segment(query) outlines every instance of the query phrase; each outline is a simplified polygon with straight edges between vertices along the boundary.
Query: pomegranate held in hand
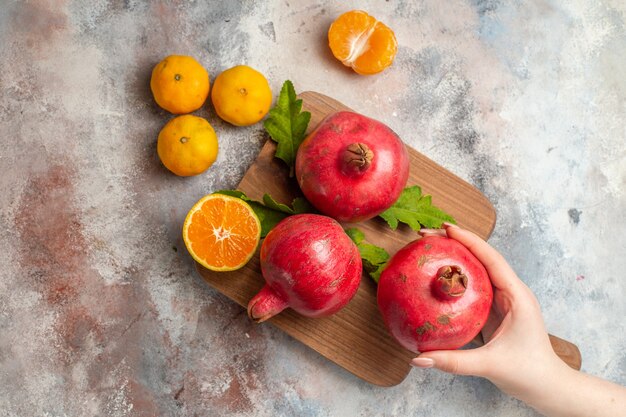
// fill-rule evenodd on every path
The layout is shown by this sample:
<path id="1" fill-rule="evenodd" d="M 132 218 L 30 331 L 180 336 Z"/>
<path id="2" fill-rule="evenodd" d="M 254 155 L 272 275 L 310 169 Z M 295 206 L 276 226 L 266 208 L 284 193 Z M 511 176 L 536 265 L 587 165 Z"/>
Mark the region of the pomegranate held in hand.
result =
<path id="1" fill-rule="evenodd" d="M 426 236 L 407 245 L 394 255 L 380 277 L 377 296 L 379 307 L 386 325 L 392 335 L 399 341 L 402 346 L 414 352 L 422 352 L 445 349 L 456 349 L 470 342 L 479 332 L 487 320 L 493 297 L 491 282 L 485 268 L 475 256 L 462 244 L 450 238 L 439 236 Z"/>
<path id="2" fill-rule="evenodd" d="M 270 231 L 263 242 L 260 253 L 261 268 L 266 284 L 258 294 L 252 298 L 248 305 L 248 316 L 258 322 L 264 321 L 288 307 L 305 316 L 312 317 L 328 316 L 340 310 L 352 299 L 359 287 L 362 271 L 362 262 L 357 247 L 336 221 L 326 216 L 310 214 L 288 216 Z"/>
<path id="3" fill-rule="evenodd" d="M 340 221 L 357 222 L 373 218 L 387 209 L 397 200 L 406 184 L 409 172 L 409 160 L 408 153 L 402 141 L 390 128 L 380 122 L 353 112 L 341 111 L 327 117 L 300 145 L 297 153 L 295 167 L 297 180 L 306 198 L 321 212 Z"/>

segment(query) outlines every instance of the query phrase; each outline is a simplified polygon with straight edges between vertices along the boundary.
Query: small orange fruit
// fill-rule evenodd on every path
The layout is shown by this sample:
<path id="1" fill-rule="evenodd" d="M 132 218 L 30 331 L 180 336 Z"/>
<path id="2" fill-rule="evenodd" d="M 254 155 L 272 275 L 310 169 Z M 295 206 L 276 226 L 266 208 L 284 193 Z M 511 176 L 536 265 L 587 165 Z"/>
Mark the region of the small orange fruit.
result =
<path id="1" fill-rule="evenodd" d="M 218 144 L 216 133 L 207 120 L 193 115 L 185 115 L 176 117 L 168 122 L 159 133 L 157 147 L 157 152 L 160 159 L 167 169 L 179 176 L 190 176 L 200 174 L 211 166 L 217 158 Z"/>
<path id="2" fill-rule="evenodd" d="M 185 244 L 192 257 L 204 267 L 216 271 L 232 271 L 240 268 L 248 262 L 255 252 L 260 240 L 261 226 L 260 221 L 250 206 L 239 198 L 218 194 L 210 194 L 199 200 L 191 209 L 185 219 L 182 232 Z"/>
<path id="3" fill-rule="evenodd" d="M 209 75 L 205 68 L 190 56 L 183 56 L 171 55 L 164 59 L 153 68 L 150 85 L 155 100 L 160 107 L 174 114 L 183 114 L 192 112 L 200 108 L 207 98 L 210 86 Z"/>
<path id="4" fill-rule="evenodd" d="M 383 23 L 361 10 L 353 10 L 340 15 L 331 25 L 328 33 L 329 45 L 334 56 L 345 65 L 352 68 L 356 72 L 363 75 L 368 75 L 380 72 L 391 65 L 397 52 L 397 42 L 393 31 Z"/>
<path id="5" fill-rule="evenodd" d="M 217 113 L 220 118 L 236 126 L 247 126 L 258 122 L 268 113 L 272 100 L 272 93 L 267 79 L 259 72 L 249 66 L 239 65 L 224 71 L 215 79 L 211 95 L 212 102 Z"/>

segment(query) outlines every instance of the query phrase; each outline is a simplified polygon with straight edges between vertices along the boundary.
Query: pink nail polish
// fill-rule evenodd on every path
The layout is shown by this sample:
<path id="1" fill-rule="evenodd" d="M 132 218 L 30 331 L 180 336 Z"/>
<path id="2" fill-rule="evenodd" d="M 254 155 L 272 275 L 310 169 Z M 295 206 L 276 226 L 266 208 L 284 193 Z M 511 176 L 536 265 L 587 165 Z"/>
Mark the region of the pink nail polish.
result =
<path id="1" fill-rule="evenodd" d="M 443 222 L 442 225 L 444 228 L 453 227 L 458 227 L 457 225 L 447 222 Z"/>
<path id="2" fill-rule="evenodd" d="M 423 358 L 417 357 L 412 360 L 411 363 L 412 366 L 422 368 L 432 368 L 434 365 L 434 360 L 430 358 Z"/>

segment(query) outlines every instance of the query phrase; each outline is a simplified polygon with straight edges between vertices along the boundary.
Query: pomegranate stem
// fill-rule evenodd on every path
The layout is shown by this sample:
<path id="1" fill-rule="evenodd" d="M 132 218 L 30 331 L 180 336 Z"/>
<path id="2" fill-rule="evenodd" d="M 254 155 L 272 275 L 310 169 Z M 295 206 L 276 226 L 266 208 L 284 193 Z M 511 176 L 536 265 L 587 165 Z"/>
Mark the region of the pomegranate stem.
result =
<path id="1" fill-rule="evenodd" d="M 352 143 L 346 147 L 343 157 L 344 165 L 347 171 L 363 172 L 367 170 L 373 161 L 374 155 L 373 151 L 364 143 Z"/>
<path id="2" fill-rule="evenodd" d="M 437 273 L 437 277 L 434 282 L 434 292 L 440 299 L 447 300 L 453 300 L 462 297 L 467 288 L 468 282 L 468 277 L 464 274 L 459 266 L 453 265 L 448 266 L 444 266 L 439 269 Z"/>

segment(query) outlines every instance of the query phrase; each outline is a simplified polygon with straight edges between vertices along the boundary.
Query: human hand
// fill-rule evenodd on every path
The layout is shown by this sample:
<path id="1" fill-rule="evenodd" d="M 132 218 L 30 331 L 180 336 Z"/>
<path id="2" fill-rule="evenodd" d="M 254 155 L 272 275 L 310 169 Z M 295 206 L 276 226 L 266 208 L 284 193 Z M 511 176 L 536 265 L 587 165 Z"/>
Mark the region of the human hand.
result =
<path id="1" fill-rule="evenodd" d="M 444 233 L 449 237 L 456 240 L 468 248 L 486 268 L 494 288 L 494 300 L 489 317 L 481 332 L 486 345 L 475 349 L 446 351 L 434 351 L 421 354 L 411 362 L 415 367 L 432 367 L 455 374 L 480 376 L 488 379 L 506 393 L 522 400 L 536 389 L 538 381 L 544 381 L 563 371 L 568 366 L 558 358 L 552 347 L 542 317 L 540 307 L 536 298 L 530 289 L 520 280 L 502 256 L 486 242 L 471 232 L 452 225 L 446 225 Z M 441 234 L 443 231 L 423 230 L 422 235 L 433 233 Z"/>
<path id="2" fill-rule="evenodd" d="M 471 350 L 434 351 L 422 353 L 411 362 L 413 366 L 425 368 L 434 367 L 443 371 L 463 375 L 473 375 L 487 378 L 504 392 L 525 402 L 546 415 L 574 417 L 583 416 L 605 417 L 623 415 L 626 408 L 626 388 L 602 379 L 572 369 L 561 360 L 553 350 L 545 328 L 538 302 L 531 290 L 520 280 L 502 256 L 486 242 L 471 232 L 452 225 L 446 225 L 444 230 L 422 230 L 420 234 L 444 234 L 466 246 L 486 268 L 494 289 L 494 299 L 490 315 L 482 331 L 484 346 Z"/>

